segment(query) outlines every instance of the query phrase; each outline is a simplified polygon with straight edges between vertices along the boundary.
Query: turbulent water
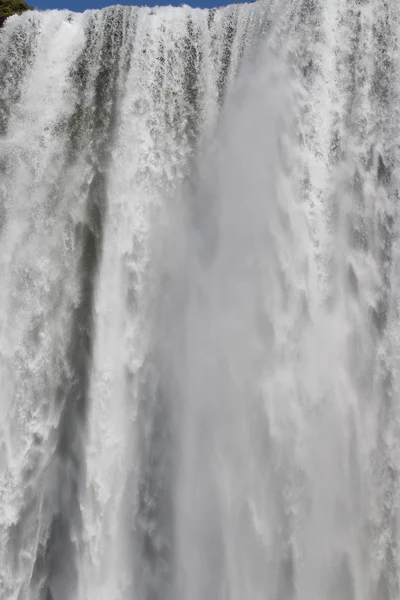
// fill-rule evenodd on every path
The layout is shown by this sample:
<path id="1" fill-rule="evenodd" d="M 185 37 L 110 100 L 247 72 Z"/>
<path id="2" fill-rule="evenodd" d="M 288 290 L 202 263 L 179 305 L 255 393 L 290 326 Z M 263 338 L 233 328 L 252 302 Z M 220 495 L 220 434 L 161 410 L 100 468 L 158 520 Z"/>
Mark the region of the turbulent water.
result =
<path id="1" fill-rule="evenodd" d="M 113 7 L 77 15 L 66 11 L 34 12 L 9 18 L 0 32 L 0 600 L 398 600 L 400 593 L 400 195 L 400 4 L 392 0 L 261 0 L 219 9 Z"/>

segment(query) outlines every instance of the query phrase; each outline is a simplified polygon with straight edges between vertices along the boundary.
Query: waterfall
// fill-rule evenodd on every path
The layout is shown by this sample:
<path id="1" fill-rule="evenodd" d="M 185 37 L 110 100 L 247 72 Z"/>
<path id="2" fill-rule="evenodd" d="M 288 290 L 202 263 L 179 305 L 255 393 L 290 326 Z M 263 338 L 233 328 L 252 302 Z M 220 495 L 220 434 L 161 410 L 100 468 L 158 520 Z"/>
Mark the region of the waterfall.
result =
<path id="1" fill-rule="evenodd" d="M 391 0 L 260 0 L 216 9 L 114 7 L 78 14 L 67 11 L 31 12 L 8 18 L 0 32 L 0 600 L 398 600 L 400 589 L 400 323 L 400 142 L 400 6 Z"/>

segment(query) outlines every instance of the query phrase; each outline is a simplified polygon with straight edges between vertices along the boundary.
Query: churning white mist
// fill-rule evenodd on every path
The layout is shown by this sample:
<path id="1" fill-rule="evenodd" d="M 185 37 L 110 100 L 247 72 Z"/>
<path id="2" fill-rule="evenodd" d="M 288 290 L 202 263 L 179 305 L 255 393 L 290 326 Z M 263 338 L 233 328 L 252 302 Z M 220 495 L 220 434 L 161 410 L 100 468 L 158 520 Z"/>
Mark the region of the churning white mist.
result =
<path id="1" fill-rule="evenodd" d="M 52 11 L 9 18 L 0 33 L 0 600 L 398 600 L 400 592 L 400 425 L 399 416 L 400 304 L 399 138 L 400 113 L 400 5 L 389 0 L 263 0 L 219 9 L 114 7 L 82 14 Z"/>

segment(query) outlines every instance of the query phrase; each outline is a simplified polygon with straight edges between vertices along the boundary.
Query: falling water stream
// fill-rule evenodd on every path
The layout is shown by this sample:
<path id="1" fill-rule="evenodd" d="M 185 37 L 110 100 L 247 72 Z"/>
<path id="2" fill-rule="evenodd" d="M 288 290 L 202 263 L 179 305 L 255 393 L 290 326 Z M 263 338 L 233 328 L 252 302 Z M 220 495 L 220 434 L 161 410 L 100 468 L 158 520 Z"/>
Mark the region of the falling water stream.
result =
<path id="1" fill-rule="evenodd" d="M 0 30 L 0 600 L 398 600 L 400 591 L 400 3 L 390 0 L 260 0 L 218 9 L 113 7 L 77 14 L 66 11 L 31 12 L 9 18 Z"/>

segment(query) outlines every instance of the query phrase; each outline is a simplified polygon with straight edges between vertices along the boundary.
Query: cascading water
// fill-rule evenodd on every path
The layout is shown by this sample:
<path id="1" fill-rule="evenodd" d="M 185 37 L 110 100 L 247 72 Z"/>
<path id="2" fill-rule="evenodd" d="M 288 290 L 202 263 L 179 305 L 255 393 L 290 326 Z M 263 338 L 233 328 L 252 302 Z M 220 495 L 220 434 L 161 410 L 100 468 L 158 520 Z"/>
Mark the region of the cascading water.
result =
<path id="1" fill-rule="evenodd" d="M 400 498 L 400 219 L 399 214 L 400 116 L 400 5 L 390 0 L 263 0 L 217 9 L 111 7 L 102 11 L 29 13 L 8 19 L 0 33 L 0 600 L 398 600 L 400 592 L 399 520 Z"/>

